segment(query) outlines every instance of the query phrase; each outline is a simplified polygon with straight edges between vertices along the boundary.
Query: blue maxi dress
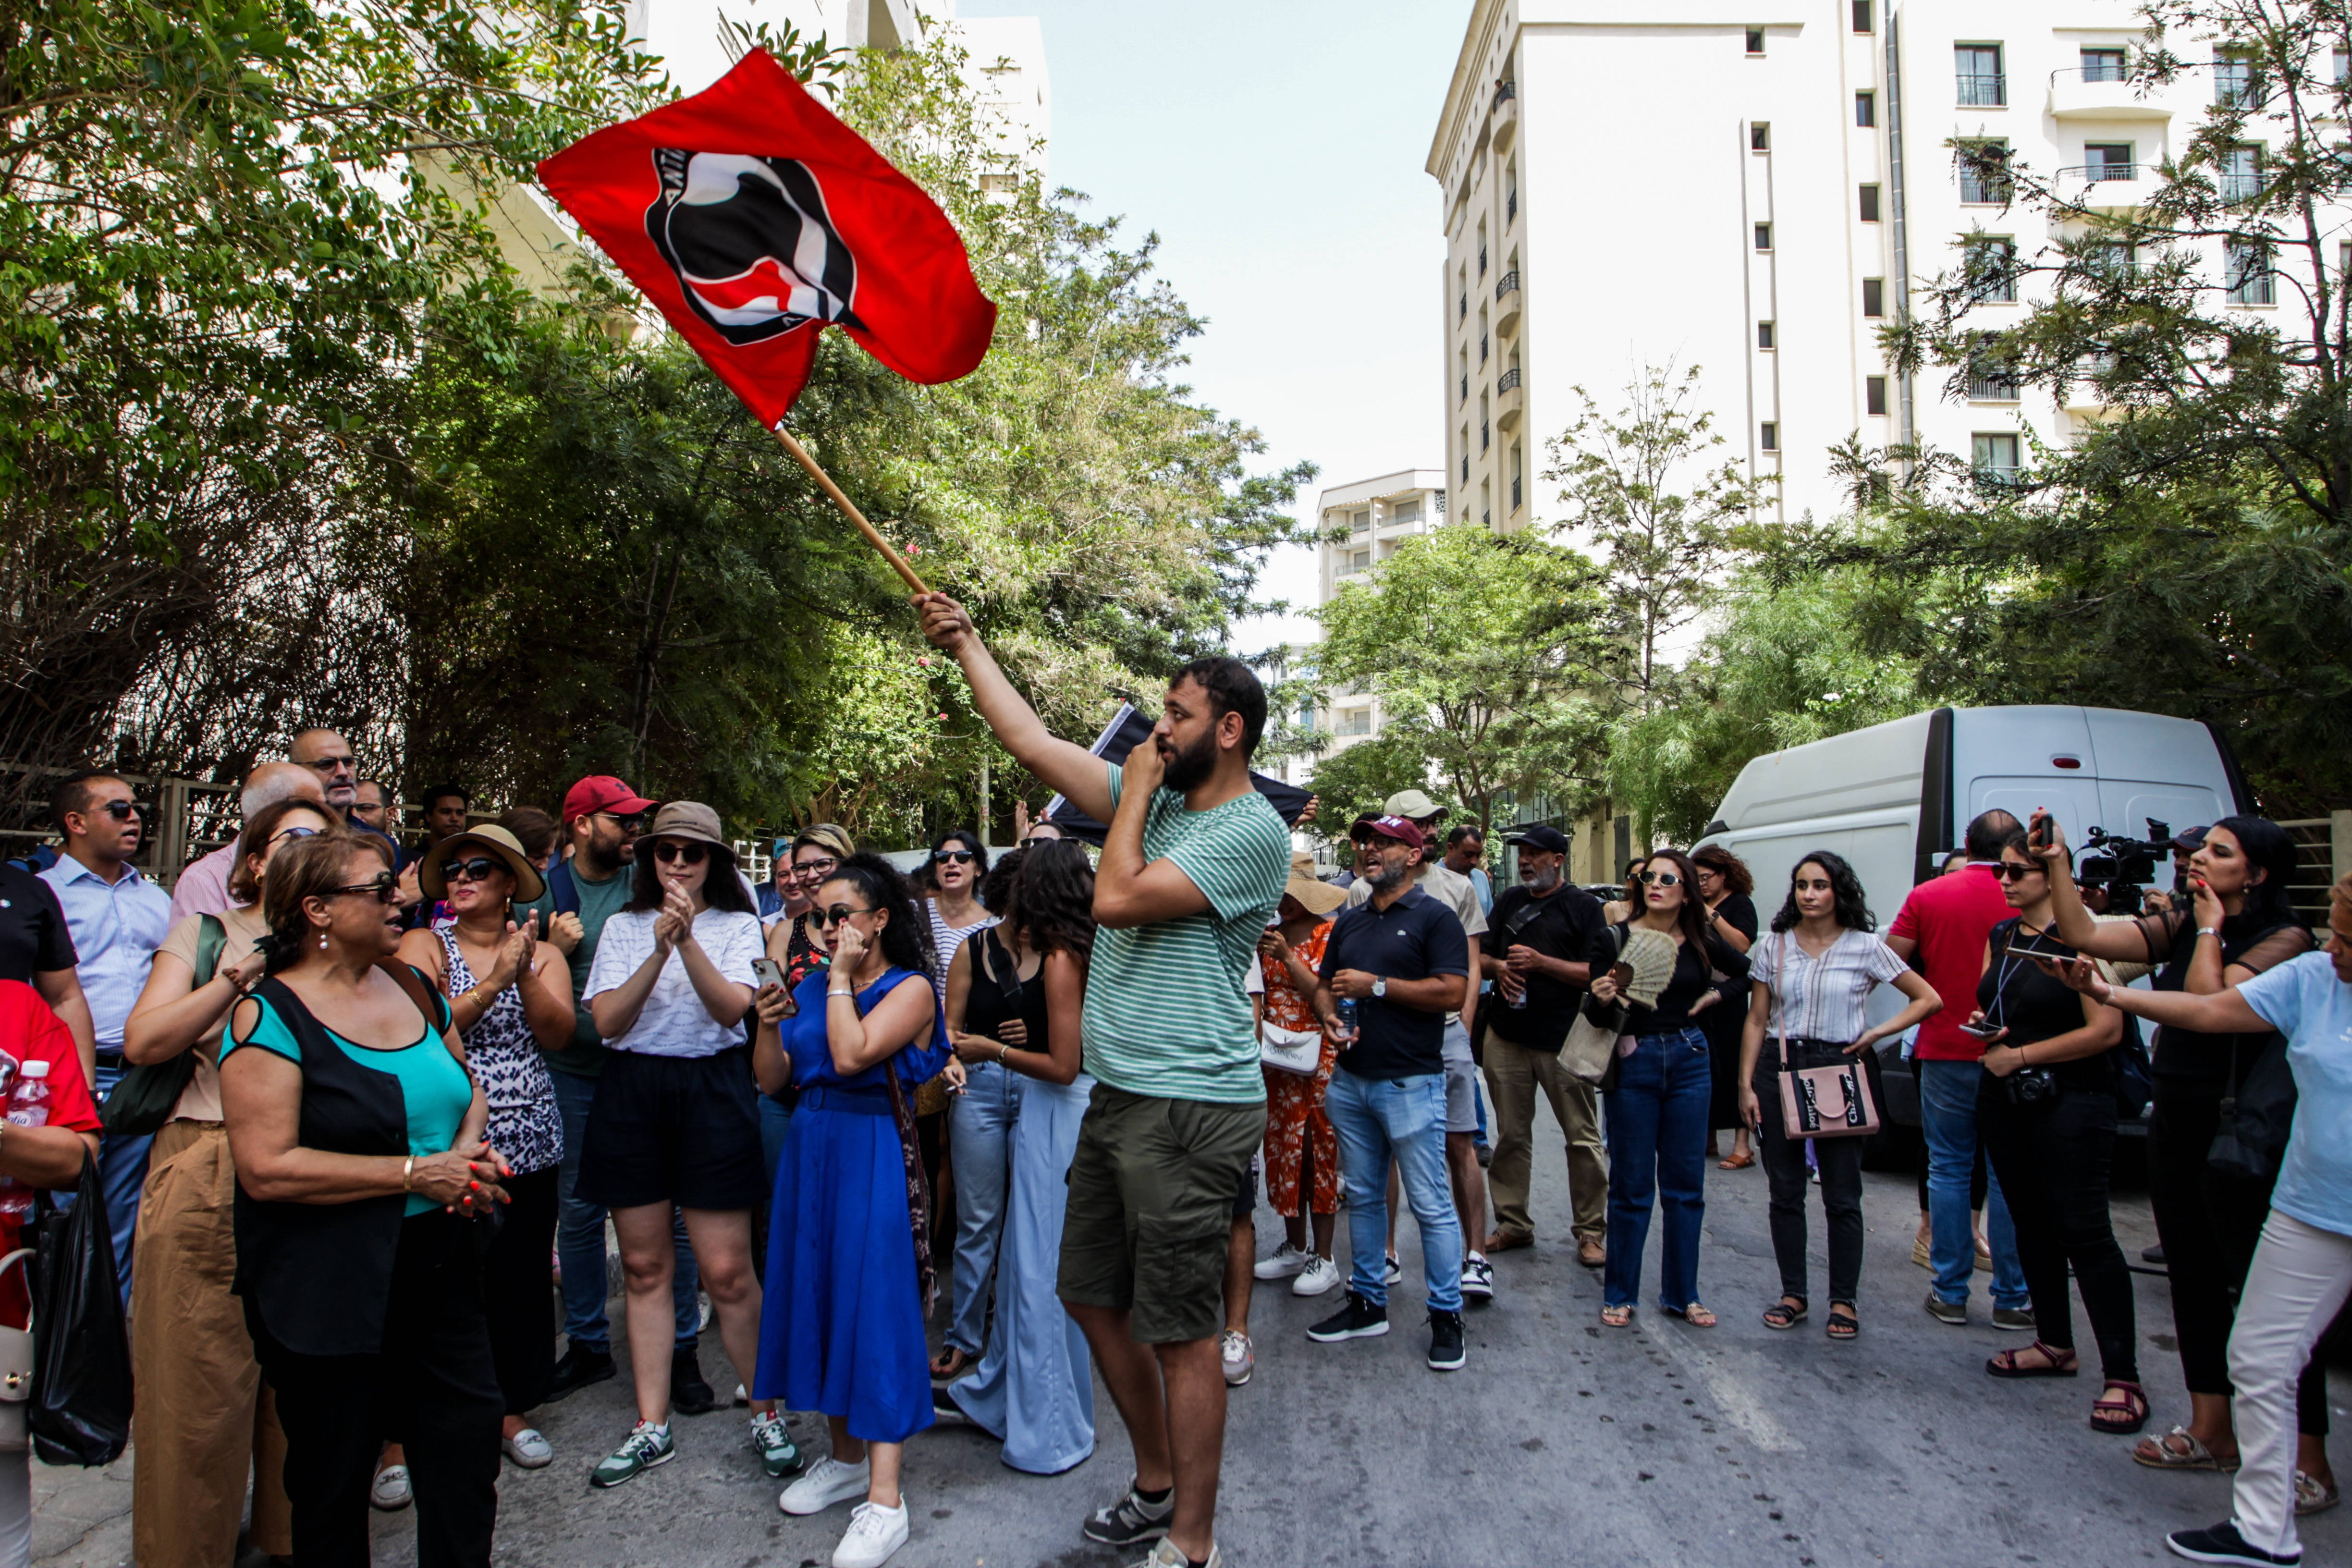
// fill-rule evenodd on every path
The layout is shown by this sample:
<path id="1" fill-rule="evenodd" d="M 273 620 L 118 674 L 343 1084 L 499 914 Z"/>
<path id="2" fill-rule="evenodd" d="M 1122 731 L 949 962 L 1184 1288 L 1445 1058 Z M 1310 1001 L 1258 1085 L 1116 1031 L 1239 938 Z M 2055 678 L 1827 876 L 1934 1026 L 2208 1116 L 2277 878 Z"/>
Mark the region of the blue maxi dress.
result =
<path id="1" fill-rule="evenodd" d="M 762 1317 L 753 1397 L 845 1419 L 851 1436 L 868 1442 L 902 1442 L 934 1421 L 903 1157 L 891 1111 L 883 1063 L 845 1079 L 834 1068 L 826 1038 L 826 973 L 818 971 L 794 989 L 799 1012 L 782 1027 L 800 1099 L 778 1166 L 772 1204 Z M 856 997 L 864 1014 L 901 984 L 919 984 L 934 999 L 935 1020 L 928 1047 L 903 1048 L 892 1059 L 906 1094 L 941 1070 L 952 1051 L 928 974 L 894 966 Z"/>
<path id="2" fill-rule="evenodd" d="M 975 1371 L 949 1386 L 947 1393 L 974 1424 L 1003 1441 L 1003 1463 L 1024 1472 L 1051 1476 L 1087 1459 L 1095 1447 L 1094 1396 L 1090 1356 L 1083 1332 L 1057 1298 L 1056 1282 L 1071 1162 L 1094 1079 L 1082 1073 L 1067 1087 L 1024 1076 L 1013 1132 L 1010 1191 L 997 1274 L 996 1310 L 984 1355 Z"/>

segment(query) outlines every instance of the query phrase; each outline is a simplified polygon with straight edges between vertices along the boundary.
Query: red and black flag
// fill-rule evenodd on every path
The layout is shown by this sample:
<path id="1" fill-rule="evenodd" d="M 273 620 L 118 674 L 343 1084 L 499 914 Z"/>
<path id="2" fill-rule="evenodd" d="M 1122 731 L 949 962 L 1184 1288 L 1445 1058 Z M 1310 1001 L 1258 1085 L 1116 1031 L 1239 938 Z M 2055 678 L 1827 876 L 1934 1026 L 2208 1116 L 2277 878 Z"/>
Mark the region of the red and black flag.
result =
<path id="1" fill-rule="evenodd" d="M 957 379 L 976 368 L 991 342 L 996 307 L 979 290 L 960 237 L 947 216 L 923 191 L 824 107 L 763 50 L 754 50 L 709 89 L 593 134 L 538 165 L 544 185 L 767 426 L 777 426 L 807 379 L 822 328 L 839 326 L 892 371 L 926 384 Z"/>

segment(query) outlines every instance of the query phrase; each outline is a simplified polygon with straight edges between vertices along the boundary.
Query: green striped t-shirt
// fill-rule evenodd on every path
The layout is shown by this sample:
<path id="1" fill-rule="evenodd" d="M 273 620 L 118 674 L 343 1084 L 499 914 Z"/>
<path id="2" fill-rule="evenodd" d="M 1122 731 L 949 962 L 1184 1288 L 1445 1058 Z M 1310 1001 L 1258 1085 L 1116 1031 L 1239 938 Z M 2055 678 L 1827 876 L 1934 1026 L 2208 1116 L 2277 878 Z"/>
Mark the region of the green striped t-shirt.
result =
<path id="1" fill-rule="evenodd" d="M 1211 911 L 1142 926 L 1097 931 L 1093 950 L 1082 1021 L 1086 1069 L 1098 1079 L 1128 1092 L 1155 1098 L 1231 1103 L 1262 1103 L 1265 1092 L 1245 981 L 1258 941 L 1276 911 L 1289 872 L 1289 832 L 1272 805 L 1255 789 L 1205 812 L 1188 810 L 1181 793 L 1161 787 L 1150 802 L 1142 835 L 1146 861 L 1166 859 L 1181 870 L 1207 899 Z M 1108 767 L 1114 806 L 1122 790 L 1122 769 Z"/>

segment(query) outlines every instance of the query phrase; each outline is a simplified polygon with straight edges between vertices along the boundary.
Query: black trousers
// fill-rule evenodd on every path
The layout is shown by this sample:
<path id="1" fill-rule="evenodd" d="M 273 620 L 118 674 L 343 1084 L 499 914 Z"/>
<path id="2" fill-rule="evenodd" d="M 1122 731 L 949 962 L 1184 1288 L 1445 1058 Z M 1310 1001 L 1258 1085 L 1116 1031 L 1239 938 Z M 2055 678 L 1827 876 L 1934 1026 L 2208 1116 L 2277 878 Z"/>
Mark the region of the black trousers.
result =
<path id="1" fill-rule="evenodd" d="M 2205 1158 L 2218 1129 L 2221 1084 L 2159 1077 L 2155 1083 L 2148 1133 L 2150 1197 L 2157 1231 L 2165 1254 L 2184 1381 L 2190 1393 L 2228 1396 L 2234 1393 L 2227 1373 L 2227 1349 L 2237 1300 L 2269 1211 L 2270 1184 L 2231 1178 L 2213 1172 Z M 2316 1355 L 2304 1370 L 2298 1388 L 2297 1431 L 2323 1436 L 2329 1431 L 2325 1370 Z"/>
<path id="2" fill-rule="evenodd" d="M 2118 1112 L 2112 1090 L 2068 1090 L 2034 1103 L 2019 1106 L 2011 1100 L 2005 1080 L 1987 1075 L 1979 1100 L 1979 1132 L 2011 1212 L 2041 1342 L 2054 1349 L 2070 1349 L 2074 1344 L 2067 1273 L 2071 1264 L 2108 1379 L 2137 1382 L 2135 1312 L 2130 1274 L 2109 1222 L 2109 1179 Z"/>
<path id="3" fill-rule="evenodd" d="M 559 1206 L 559 1166 L 509 1179 L 511 1201 L 483 1261 L 483 1294 L 490 1349 L 505 1414 L 520 1416 L 544 1402 L 551 1378 L 557 1329 L 551 1261 Z"/>
<path id="4" fill-rule="evenodd" d="M 1805 1140 L 1790 1139 L 1784 1131 L 1776 1074 L 1759 1074 L 1755 1086 L 1761 1106 L 1760 1154 L 1768 1180 L 1769 1228 L 1784 1294 L 1809 1300 L 1806 1200 L 1809 1179 Z M 1813 1139 L 1827 1228 L 1829 1301 L 1855 1304 L 1866 1232 L 1862 1205 L 1862 1137 Z"/>
<path id="5" fill-rule="evenodd" d="M 250 1300 L 246 1311 L 259 1361 L 274 1389 L 289 1447 L 282 1477 L 290 1502 L 296 1568 L 366 1568 L 370 1562 L 368 1491 L 384 1442 L 405 1444 L 417 1513 L 417 1568 L 488 1568 L 497 1509 L 501 1404 L 482 1306 L 473 1221 L 435 1212 L 404 1220 L 389 1298 L 383 1344 L 374 1354 L 316 1356 L 291 1352 L 269 1336 Z"/>

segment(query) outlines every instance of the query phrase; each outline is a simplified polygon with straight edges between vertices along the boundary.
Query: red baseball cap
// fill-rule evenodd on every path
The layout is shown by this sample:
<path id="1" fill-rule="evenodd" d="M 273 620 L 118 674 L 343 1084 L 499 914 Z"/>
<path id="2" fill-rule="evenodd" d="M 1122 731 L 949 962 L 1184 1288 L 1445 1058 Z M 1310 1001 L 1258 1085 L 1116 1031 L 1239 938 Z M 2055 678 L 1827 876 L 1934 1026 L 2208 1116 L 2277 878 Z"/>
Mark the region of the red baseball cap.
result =
<path id="1" fill-rule="evenodd" d="M 1367 816 L 1360 818 L 1351 826 L 1350 836 L 1354 837 L 1367 833 L 1384 837 L 1416 849 L 1426 849 L 1426 837 L 1420 826 L 1409 819 L 1399 816 L 1386 815 L 1378 816 Z"/>
<path id="2" fill-rule="evenodd" d="M 562 820 L 567 826 L 583 816 L 600 812 L 610 812 L 625 816 L 639 814 L 654 808 L 658 803 L 637 795 L 622 779 L 610 775 L 592 775 L 580 780 L 568 791 L 563 803 Z"/>

